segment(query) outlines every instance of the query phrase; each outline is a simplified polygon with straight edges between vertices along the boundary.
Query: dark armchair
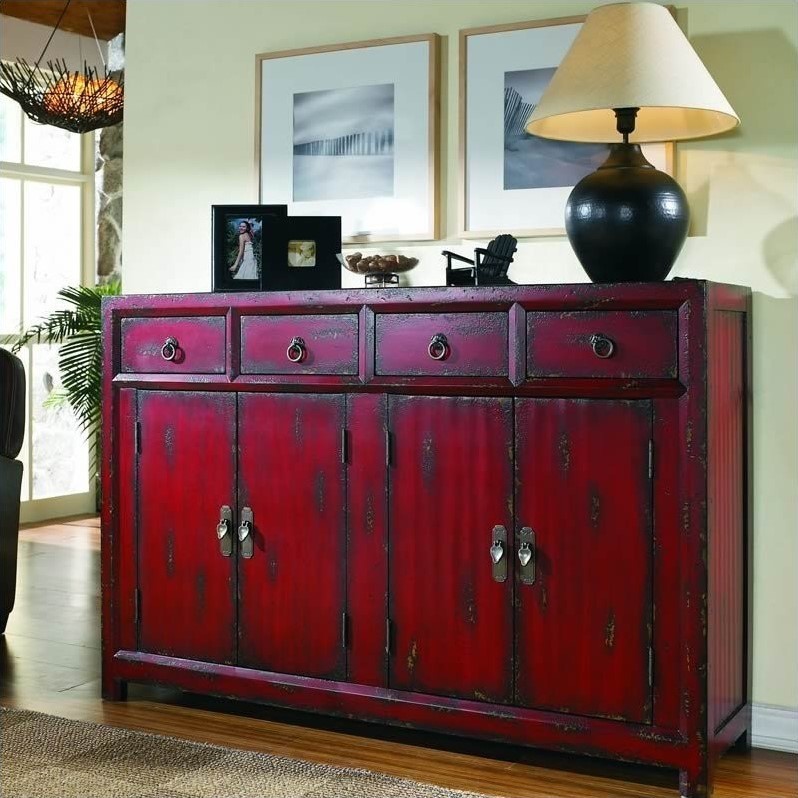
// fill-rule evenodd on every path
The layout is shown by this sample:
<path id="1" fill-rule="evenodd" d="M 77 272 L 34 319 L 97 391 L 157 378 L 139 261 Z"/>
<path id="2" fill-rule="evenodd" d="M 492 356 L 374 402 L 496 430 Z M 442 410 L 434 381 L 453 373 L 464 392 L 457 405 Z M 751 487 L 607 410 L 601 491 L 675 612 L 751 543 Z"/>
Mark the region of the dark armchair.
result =
<path id="1" fill-rule="evenodd" d="M 510 234 L 503 234 L 490 241 L 486 248 L 474 248 L 474 260 L 445 249 L 442 253 L 447 258 L 446 273 L 446 286 L 499 285 L 511 285 L 515 284 L 506 275 L 517 248 L 517 239 Z M 468 264 L 466 267 L 453 267 L 452 260 Z"/>
<path id="2" fill-rule="evenodd" d="M 23 467 L 21 462 L 15 459 L 22 447 L 25 419 L 25 376 L 22 361 L 6 350 L 0 348 L 0 634 L 4 633 L 9 615 L 14 606 L 16 579 L 21 483 Z"/>

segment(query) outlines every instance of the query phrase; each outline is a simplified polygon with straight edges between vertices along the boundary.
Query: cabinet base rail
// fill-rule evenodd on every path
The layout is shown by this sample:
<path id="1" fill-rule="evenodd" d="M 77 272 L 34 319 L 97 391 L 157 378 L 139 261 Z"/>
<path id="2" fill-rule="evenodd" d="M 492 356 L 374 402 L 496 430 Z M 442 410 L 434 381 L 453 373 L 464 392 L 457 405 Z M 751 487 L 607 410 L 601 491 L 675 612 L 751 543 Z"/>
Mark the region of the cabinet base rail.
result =
<path id="1" fill-rule="evenodd" d="M 697 739 L 692 743 L 677 731 L 650 726 L 444 697 L 196 661 L 148 653 L 122 650 L 116 653 L 103 675 L 103 697 L 109 700 L 124 699 L 126 682 L 154 683 L 199 693 L 246 700 L 321 714 L 335 715 L 355 720 L 377 722 L 516 744 L 680 769 L 691 766 L 702 753 Z M 733 721 L 725 725 L 727 729 L 738 725 Z"/>

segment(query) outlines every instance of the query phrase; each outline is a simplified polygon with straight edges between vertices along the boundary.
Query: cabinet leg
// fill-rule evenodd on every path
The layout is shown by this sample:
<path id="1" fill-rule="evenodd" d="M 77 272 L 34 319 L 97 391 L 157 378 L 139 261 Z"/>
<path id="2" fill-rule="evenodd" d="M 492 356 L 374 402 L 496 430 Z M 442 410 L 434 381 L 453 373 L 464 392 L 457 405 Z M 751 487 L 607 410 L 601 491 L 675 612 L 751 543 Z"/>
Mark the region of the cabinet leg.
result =
<path id="1" fill-rule="evenodd" d="M 9 613 L 0 613 L 0 635 L 4 634 L 6 627 L 9 615 Z"/>
<path id="2" fill-rule="evenodd" d="M 708 781 L 707 769 L 702 768 L 698 769 L 681 769 L 679 775 L 680 794 L 681 798 L 707 798 L 710 794 L 710 787 Z"/>
<path id="3" fill-rule="evenodd" d="M 752 749 L 751 738 L 751 733 L 750 729 L 746 729 L 735 742 L 732 747 L 733 750 L 740 752 L 748 752 Z"/>
<path id="4" fill-rule="evenodd" d="M 110 679 L 108 680 L 103 680 L 102 693 L 103 700 L 112 701 L 125 701 L 127 698 L 127 682 L 119 679 Z"/>

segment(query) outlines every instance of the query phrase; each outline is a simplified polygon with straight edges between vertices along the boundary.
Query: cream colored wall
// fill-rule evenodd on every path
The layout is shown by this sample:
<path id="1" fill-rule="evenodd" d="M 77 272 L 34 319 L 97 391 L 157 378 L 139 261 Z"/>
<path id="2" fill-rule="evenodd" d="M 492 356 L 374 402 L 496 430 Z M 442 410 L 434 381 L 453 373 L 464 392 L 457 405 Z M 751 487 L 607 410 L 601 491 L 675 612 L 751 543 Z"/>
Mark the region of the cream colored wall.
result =
<path id="1" fill-rule="evenodd" d="M 184 292 L 210 289 L 210 205 L 257 202 L 254 156 L 254 57 L 258 52 L 431 31 L 443 35 L 442 126 L 442 205 L 447 246 L 456 245 L 458 29 L 467 27 L 585 13 L 596 3 L 576 2 L 249 2 L 233 0 L 128 0 L 125 141 L 124 279 L 126 292 Z M 691 41 L 741 117 L 741 130 L 721 138 L 679 145 L 677 176 L 689 192 L 694 218 L 693 230 L 673 274 L 749 285 L 755 290 L 755 586 L 754 701 L 798 709 L 798 373 L 798 128 L 798 7 L 794 3 L 691 2 L 685 7 Z M 568 282 L 586 279 L 566 240 L 559 238 L 523 242 L 510 276 L 521 282 Z M 402 248 L 422 259 L 412 278 L 416 285 L 443 283 L 439 244 Z M 348 285 L 360 281 L 345 273 Z M 684 27 L 685 8 L 678 16 Z"/>

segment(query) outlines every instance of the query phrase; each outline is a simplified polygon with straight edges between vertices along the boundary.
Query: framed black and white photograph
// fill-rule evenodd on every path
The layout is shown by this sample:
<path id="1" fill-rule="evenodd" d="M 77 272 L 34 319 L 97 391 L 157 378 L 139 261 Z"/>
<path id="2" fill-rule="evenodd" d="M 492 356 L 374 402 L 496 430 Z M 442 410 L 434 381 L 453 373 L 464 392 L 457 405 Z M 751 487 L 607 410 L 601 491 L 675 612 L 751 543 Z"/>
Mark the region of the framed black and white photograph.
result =
<path id="1" fill-rule="evenodd" d="M 262 290 L 312 290 L 341 288 L 341 217 L 315 217 L 293 216 L 288 217 L 271 217 L 265 220 L 263 228 L 264 242 L 260 286 Z"/>
<path id="2" fill-rule="evenodd" d="M 605 161 L 610 145 L 569 142 L 541 138 L 526 132 L 526 125 L 542 94 L 581 27 L 584 16 L 463 30 L 460 35 L 460 234 L 465 237 L 490 238 L 501 232 L 511 232 L 516 236 L 564 235 L 564 206 L 573 186 Z M 672 144 L 648 144 L 642 148 L 647 159 L 660 170 L 672 173 Z"/>
<path id="3" fill-rule="evenodd" d="M 300 202 L 327 200 L 380 198 L 393 196 L 395 155 L 394 85 L 390 83 L 298 93 L 294 95 L 293 112 L 293 200 Z"/>
<path id="4" fill-rule="evenodd" d="M 266 220 L 286 216 L 287 205 L 213 205 L 212 212 L 213 292 L 259 290 L 263 260 L 264 242 L 264 224 Z"/>
<path id="5" fill-rule="evenodd" d="M 292 215 L 318 216 L 340 215 L 345 243 L 391 240 L 426 240 L 438 238 L 437 161 L 438 117 L 438 36 L 431 34 L 263 54 L 256 58 L 257 97 L 256 134 L 261 202 L 286 202 Z"/>

